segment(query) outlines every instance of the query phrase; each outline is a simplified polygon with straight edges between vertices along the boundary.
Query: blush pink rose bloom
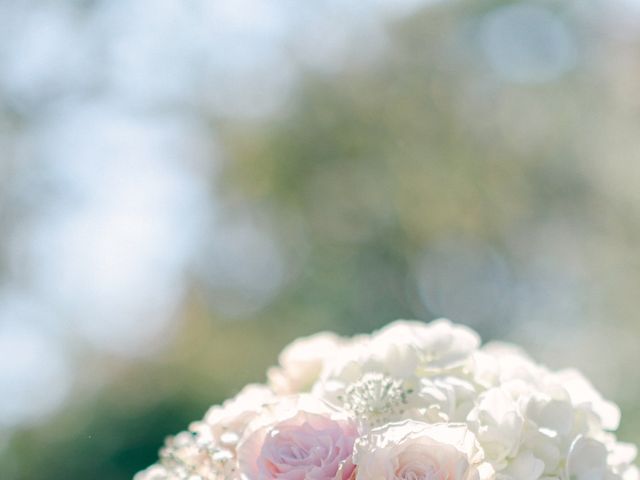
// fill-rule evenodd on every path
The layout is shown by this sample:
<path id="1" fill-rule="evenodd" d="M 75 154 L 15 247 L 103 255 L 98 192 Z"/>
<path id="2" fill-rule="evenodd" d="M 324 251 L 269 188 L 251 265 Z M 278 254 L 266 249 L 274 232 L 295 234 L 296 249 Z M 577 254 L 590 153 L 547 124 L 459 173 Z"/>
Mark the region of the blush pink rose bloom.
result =
<path id="1" fill-rule="evenodd" d="M 294 397 L 288 397 L 278 404 L 265 409 L 264 414 L 251 424 L 237 448 L 238 462 L 242 478 L 246 480 L 348 480 L 352 478 L 355 468 L 352 461 L 353 447 L 358 434 L 354 421 L 345 413 L 323 402 L 305 395 Z"/>
<path id="2" fill-rule="evenodd" d="M 393 423 L 372 430 L 368 436 L 359 439 L 355 449 L 354 461 L 357 465 L 357 480 L 496 480 L 492 466 L 484 462 L 484 454 L 473 433 L 463 424 L 428 424 L 411 420 Z"/>

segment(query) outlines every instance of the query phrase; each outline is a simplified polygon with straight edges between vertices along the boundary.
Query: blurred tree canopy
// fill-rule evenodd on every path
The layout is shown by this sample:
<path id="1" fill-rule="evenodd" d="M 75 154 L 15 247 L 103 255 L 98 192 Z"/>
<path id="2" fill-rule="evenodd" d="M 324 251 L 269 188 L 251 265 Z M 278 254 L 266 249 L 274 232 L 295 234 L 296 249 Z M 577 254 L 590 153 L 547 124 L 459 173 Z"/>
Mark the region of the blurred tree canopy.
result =
<path id="1" fill-rule="evenodd" d="M 346 334 L 371 330 L 399 317 L 430 319 L 444 314 L 473 326 L 486 338 L 519 340 L 557 368 L 573 361 L 604 382 L 613 364 L 591 365 L 590 353 L 607 327 L 623 352 L 636 352 L 628 332 L 638 334 L 636 286 L 640 280 L 640 259 L 635 247 L 640 236 L 639 209 L 624 173 L 631 154 L 639 152 L 638 102 L 624 102 L 627 82 L 640 76 L 637 63 L 609 57 L 620 45 L 598 13 L 570 2 L 467 1 L 441 1 L 385 23 L 384 43 L 376 55 L 367 54 L 368 37 L 358 38 L 347 60 L 335 70 L 315 70 L 293 56 L 301 77 L 284 109 L 264 119 L 246 119 L 210 114 L 210 129 L 219 141 L 224 161 L 221 176 L 213 181 L 229 217 L 246 212 L 268 227 L 286 264 L 278 292 L 267 305 L 230 319 L 210 301 L 208 287 L 194 274 L 179 315 L 180 321 L 175 337 L 158 356 L 133 362 L 107 356 L 87 365 L 87 377 L 106 363 L 112 371 L 112 382 L 71 402 L 63 412 L 45 424 L 13 433 L 0 457 L 0 476 L 3 480 L 82 479 L 125 480 L 153 461 L 164 436 L 181 429 L 249 381 L 263 381 L 265 368 L 277 361 L 277 352 L 292 338 L 328 328 Z M 533 62 L 564 62 L 549 79 L 509 77 L 511 71 L 491 60 L 492 28 L 523 18 L 543 22 L 542 10 L 553 13 L 550 29 L 563 24 L 574 42 L 555 61 L 553 42 L 534 52 Z M 627 379 L 624 392 L 611 386 L 623 408 L 622 438 L 640 441 L 639 376 L 631 357 L 618 356 L 619 376 Z M 549 340 L 549 328 L 562 334 L 579 329 L 583 350 L 567 351 L 561 339 Z M 523 58 L 516 44 L 514 52 L 497 53 L 516 63 Z M 622 152 L 603 151 L 626 138 Z M 624 42 L 635 53 L 640 45 L 637 37 Z"/>

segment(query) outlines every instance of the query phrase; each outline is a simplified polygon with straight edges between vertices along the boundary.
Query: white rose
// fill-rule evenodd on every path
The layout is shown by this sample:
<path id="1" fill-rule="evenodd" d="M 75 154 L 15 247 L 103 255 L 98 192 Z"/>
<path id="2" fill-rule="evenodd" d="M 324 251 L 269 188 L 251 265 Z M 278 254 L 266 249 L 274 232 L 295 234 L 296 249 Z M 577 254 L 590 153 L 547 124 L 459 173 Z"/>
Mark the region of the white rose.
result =
<path id="1" fill-rule="evenodd" d="M 416 403 L 420 402 L 423 418 L 429 423 L 437 423 L 450 421 L 454 415 L 456 410 L 456 388 L 455 379 L 436 379 L 422 378 L 419 383 L 418 389 L 416 393 Z"/>
<path id="2" fill-rule="evenodd" d="M 584 480 L 605 479 L 607 471 L 607 449 L 603 444 L 596 440 L 579 436 L 572 442 L 566 464 L 566 479 Z"/>
<path id="3" fill-rule="evenodd" d="M 469 361 L 473 352 L 479 345 L 479 336 L 466 327 L 451 324 L 448 320 L 441 319 L 430 323 L 400 320 L 392 323 L 369 337 L 365 336 L 357 337 L 349 344 L 336 353 L 323 371 L 322 378 L 324 382 L 334 382 L 349 383 L 357 381 L 364 373 L 371 372 L 382 373 L 393 378 L 404 379 L 420 376 L 441 375 L 450 370 L 466 365 Z"/>
<path id="4" fill-rule="evenodd" d="M 559 383 L 562 384 L 569 394 L 573 405 L 587 411 L 591 411 L 597 415 L 604 429 L 613 431 L 618 428 L 620 421 L 620 410 L 614 403 L 604 400 L 587 379 L 579 372 L 573 369 L 568 369 L 555 373 L 554 376 Z"/>
<path id="5" fill-rule="evenodd" d="M 497 387 L 480 394 L 474 409 L 470 412 L 467 418 L 468 423 L 480 441 L 487 457 L 498 469 L 502 469 L 507 463 L 507 458 L 515 456 L 520 445 L 524 420 L 519 411 L 517 402 L 505 388 Z"/>
<path id="6" fill-rule="evenodd" d="M 367 374 L 373 373 L 382 375 L 394 382 L 400 382 L 402 390 L 417 392 L 420 388 L 420 378 L 446 376 L 469 364 L 472 352 L 479 346 L 479 337 L 471 330 L 462 326 L 455 326 L 447 320 L 437 320 L 428 324 L 416 321 L 396 321 L 370 336 L 360 336 L 341 348 L 325 366 L 319 382 L 313 390 L 315 394 L 330 401 L 339 403 L 349 386 L 359 383 Z"/>
<path id="7" fill-rule="evenodd" d="M 522 445 L 533 453 L 535 457 L 543 461 L 545 465 L 544 473 L 548 475 L 555 475 L 561 466 L 571 441 L 575 438 L 574 427 L 574 410 L 568 395 L 564 389 L 558 385 L 550 384 L 542 388 L 536 388 L 524 382 L 515 380 L 506 384 L 503 388 L 508 388 L 513 398 L 518 400 L 520 414 L 524 417 L 523 440 Z"/>
<path id="8" fill-rule="evenodd" d="M 496 480 L 538 480 L 541 476 L 544 470 L 545 465 L 544 462 L 537 458 L 529 451 L 521 451 L 515 458 L 511 460 L 508 466 L 497 474 Z"/>
<path id="9" fill-rule="evenodd" d="M 480 343 L 480 338 L 474 331 L 464 326 L 452 324 L 449 320 L 439 319 L 429 323 L 399 320 L 390 324 L 373 335 L 372 345 L 384 352 L 386 345 L 406 345 L 416 352 L 421 370 L 428 374 L 439 374 L 445 371 L 465 365 L 473 352 L 477 349 Z M 406 353 L 404 357 L 411 357 Z"/>
<path id="10" fill-rule="evenodd" d="M 216 448 L 228 450 L 235 455 L 235 446 L 248 425 L 261 411 L 264 406 L 273 402 L 277 399 L 271 390 L 263 385 L 251 384 L 245 387 L 237 396 L 227 401 L 221 406 L 214 406 L 209 409 L 202 422 L 197 422 L 191 425 L 191 430 L 196 432 L 202 443 L 212 443 Z"/>
<path id="11" fill-rule="evenodd" d="M 476 380 L 479 384 L 487 386 L 496 386 L 511 380 L 520 380 L 536 386 L 541 379 L 548 377 L 549 373 L 547 369 L 534 363 L 526 353 L 517 346 L 502 342 L 490 342 L 482 347 L 480 351 L 473 353 L 474 369 Z"/>
<path id="12" fill-rule="evenodd" d="M 279 356 L 279 366 L 270 368 L 267 373 L 270 385 L 275 392 L 282 395 L 309 391 L 319 377 L 327 359 L 332 357 L 345 341 L 339 336 L 329 332 L 323 332 L 307 337 L 296 340 L 287 346 Z"/>
<path id="13" fill-rule="evenodd" d="M 637 455 L 637 447 L 632 444 L 621 442 L 616 442 L 615 438 L 610 438 L 607 444 L 608 450 L 608 456 L 607 461 L 610 475 L 606 478 L 625 480 L 638 480 L 640 477 L 637 467 L 633 463 Z"/>
<path id="14" fill-rule="evenodd" d="M 407 480 L 489 480 L 494 478 L 493 470 L 484 460 L 483 452 L 475 437 L 464 424 L 428 424 L 410 420 L 405 422 L 394 423 L 372 430 L 368 436 L 360 438 L 356 444 L 354 455 L 354 462 L 357 466 L 356 480 L 384 480 L 388 479 Z"/>
<path id="15" fill-rule="evenodd" d="M 617 478 L 619 478 L 623 480 L 639 480 L 640 478 L 640 471 L 635 465 L 631 465 L 626 468 L 626 470 Z"/>

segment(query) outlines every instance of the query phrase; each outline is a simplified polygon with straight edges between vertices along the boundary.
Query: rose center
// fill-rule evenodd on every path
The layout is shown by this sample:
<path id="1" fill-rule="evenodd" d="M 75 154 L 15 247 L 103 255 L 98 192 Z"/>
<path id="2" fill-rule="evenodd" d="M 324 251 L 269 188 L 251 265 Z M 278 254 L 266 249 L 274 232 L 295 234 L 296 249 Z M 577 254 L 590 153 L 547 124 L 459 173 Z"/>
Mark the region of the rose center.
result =
<path id="1" fill-rule="evenodd" d="M 399 480 L 447 480 L 446 472 L 444 472 L 440 469 L 432 465 L 420 466 L 411 465 L 400 469 L 396 474 L 396 478 Z"/>

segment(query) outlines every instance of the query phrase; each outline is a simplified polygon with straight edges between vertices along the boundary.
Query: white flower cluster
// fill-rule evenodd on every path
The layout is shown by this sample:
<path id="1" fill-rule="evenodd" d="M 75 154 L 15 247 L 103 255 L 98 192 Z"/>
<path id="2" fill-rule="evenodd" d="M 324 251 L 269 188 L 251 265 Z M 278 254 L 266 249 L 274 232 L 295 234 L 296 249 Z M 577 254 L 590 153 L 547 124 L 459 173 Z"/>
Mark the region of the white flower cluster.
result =
<path id="1" fill-rule="evenodd" d="M 614 433 L 621 419 L 617 406 L 605 400 L 577 370 L 551 371 L 535 363 L 516 347 L 500 344 L 481 345 L 476 332 L 443 319 L 430 323 L 398 321 L 371 335 L 343 338 L 327 332 L 295 341 L 281 353 L 278 366 L 268 370 L 268 385 L 251 385 L 222 406 L 212 407 L 203 420 L 190 425 L 189 431 L 168 439 L 160 454 L 160 462 L 135 476 L 135 480 L 470 480 L 640 480 L 638 470 L 633 464 L 637 448 L 617 441 Z"/>

